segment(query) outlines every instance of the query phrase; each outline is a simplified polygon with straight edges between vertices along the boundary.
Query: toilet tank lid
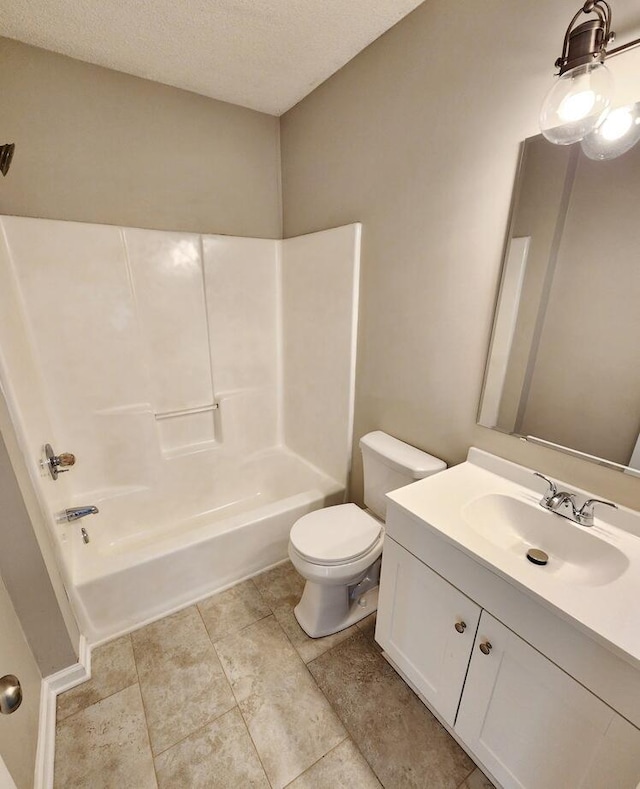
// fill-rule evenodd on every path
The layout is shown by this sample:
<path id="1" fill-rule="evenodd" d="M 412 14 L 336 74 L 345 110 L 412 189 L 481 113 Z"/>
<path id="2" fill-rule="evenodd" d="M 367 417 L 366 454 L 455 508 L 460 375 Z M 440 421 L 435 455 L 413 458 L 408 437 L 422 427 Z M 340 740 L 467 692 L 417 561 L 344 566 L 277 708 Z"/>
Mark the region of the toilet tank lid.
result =
<path id="1" fill-rule="evenodd" d="M 416 479 L 421 479 L 443 470 L 447 467 L 445 462 L 382 431 L 373 431 L 363 436 L 360 440 L 360 447 L 363 452 L 367 451 L 377 456 L 380 461 L 391 467 Z"/>

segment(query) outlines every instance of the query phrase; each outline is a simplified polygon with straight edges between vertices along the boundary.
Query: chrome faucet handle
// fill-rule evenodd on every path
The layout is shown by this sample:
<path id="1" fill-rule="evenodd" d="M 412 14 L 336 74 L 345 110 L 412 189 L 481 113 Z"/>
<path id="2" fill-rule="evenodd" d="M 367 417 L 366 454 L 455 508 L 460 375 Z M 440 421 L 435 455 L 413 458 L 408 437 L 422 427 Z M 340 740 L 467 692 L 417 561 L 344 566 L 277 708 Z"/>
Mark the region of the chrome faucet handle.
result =
<path id="1" fill-rule="evenodd" d="M 64 509 L 64 516 L 67 521 L 71 522 L 99 512 L 99 509 L 93 505 L 84 505 L 81 506 Z"/>
<path id="2" fill-rule="evenodd" d="M 541 505 L 546 507 L 553 496 L 555 496 L 558 492 L 557 488 L 556 483 L 548 478 L 542 474 L 538 472 L 533 472 L 535 476 L 539 477 L 545 481 L 549 485 L 548 489 L 543 496 L 540 502 Z"/>
<path id="3" fill-rule="evenodd" d="M 75 456 L 71 453 L 62 453 L 56 456 L 51 446 L 47 443 L 44 449 L 46 459 L 42 465 L 46 466 L 53 480 L 57 480 L 59 474 L 68 471 L 70 467 L 74 465 L 76 461 Z"/>
<path id="4" fill-rule="evenodd" d="M 619 509 L 617 505 L 608 501 L 595 498 L 592 498 L 585 501 L 581 508 L 576 512 L 576 519 L 578 523 L 584 526 L 593 526 L 594 522 L 594 505 L 598 503 L 617 509 Z"/>

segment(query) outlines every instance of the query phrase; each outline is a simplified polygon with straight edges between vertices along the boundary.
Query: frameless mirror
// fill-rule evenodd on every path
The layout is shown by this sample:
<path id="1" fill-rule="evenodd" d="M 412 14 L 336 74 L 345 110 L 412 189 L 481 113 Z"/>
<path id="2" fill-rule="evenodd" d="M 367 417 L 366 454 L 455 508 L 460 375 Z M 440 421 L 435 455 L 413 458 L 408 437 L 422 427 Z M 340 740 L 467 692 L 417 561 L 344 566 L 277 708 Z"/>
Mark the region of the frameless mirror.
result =
<path id="1" fill-rule="evenodd" d="M 586 157 L 578 145 L 556 147 L 539 136 L 526 140 L 516 181 L 509 232 L 479 415 L 479 424 L 563 449 L 632 473 L 640 473 L 640 146 L 615 159 L 596 161 Z"/>

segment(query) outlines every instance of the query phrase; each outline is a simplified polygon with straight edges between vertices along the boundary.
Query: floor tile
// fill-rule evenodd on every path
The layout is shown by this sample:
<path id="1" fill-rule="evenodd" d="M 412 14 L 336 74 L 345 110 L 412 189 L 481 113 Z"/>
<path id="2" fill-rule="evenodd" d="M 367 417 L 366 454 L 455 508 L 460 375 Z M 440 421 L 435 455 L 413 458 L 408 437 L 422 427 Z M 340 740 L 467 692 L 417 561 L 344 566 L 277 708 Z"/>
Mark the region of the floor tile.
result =
<path id="1" fill-rule="evenodd" d="M 126 635 L 93 650 L 91 656 L 91 679 L 76 687 L 59 695 L 56 701 L 56 716 L 59 721 L 125 688 L 138 682 L 130 635 Z"/>
<path id="2" fill-rule="evenodd" d="M 357 627 L 368 640 L 375 645 L 378 650 L 382 652 L 382 649 L 375 640 L 375 631 L 377 615 L 377 612 L 374 612 L 357 623 Z"/>
<path id="3" fill-rule="evenodd" d="M 461 785 L 459 789 L 495 789 L 495 788 L 491 781 L 484 775 L 479 768 L 476 768 Z"/>
<path id="4" fill-rule="evenodd" d="M 233 689 L 241 711 L 273 789 L 280 789 L 289 783 L 346 737 L 345 730 L 275 619 L 268 617 L 232 636 L 217 643 L 216 648 Z"/>
<path id="5" fill-rule="evenodd" d="M 151 624 L 132 634 L 132 641 L 153 752 L 157 755 L 236 705 L 232 692 L 196 607 L 192 606 L 171 616 Z"/>
<path id="6" fill-rule="evenodd" d="M 290 562 L 285 562 L 258 576 L 253 579 L 262 596 L 273 611 L 276 618 L 289 638 L 291 642 L 305 663 L 309 662 L 344 640 L 355 634 L 358 630 L 355 626 L 326 637 L 315 639 L 310 638 L 302 629 L 295 618 L 293 610 L 300 600 L 304 587 L 305 581 L 297 572 Z"/>
<path id="7" fill-rule="evenodd" d="M 291 672 L 298 674 L 305 673 L 304 666 L 274 617 L 270 616 L 258 622 L 235 635 L 222 640 L 216 644 L 216 649 L 237 701 L 241 702 Z"/>
<path id="8" fill-rule="evenodd" d="M 298 574 L 290 561 L 286 561 L 253 578 L 254 583 L 265 600 L 272 608 L 285 606 L 292 610 L 300 600 L 305 583 L 304 579 Z"/>
<path id="9" fill-rule="evenodd" d="M 211 640 L 214 642 L 243 628 L 271 614 L 271 610 L 258 591 L 252 580 L 248 580 L 220 593 L 206 599 L 198 604 L 198 608 L 203 619 Z"/>
<path id="10" fill-rule="evenodd" d="M 246 789 L 271 789 L 239 710 L 234 709 L 220 717 L 210 724 L 164 752 L 155 759 L 159 789 L 231 789 L 235 787 Z"/>
<path id="11" fill-rule="evenodd" d="M 381 785 L 362 755 L 351 740 L 345 740 L 291 783 L 286 789 L 336 789 L 340 787 L 351 787 L 355 789 L 380 789 Z"/>
<path id="12" fill-rule="evenodd" d="M 54 789 L 152 789 L 157 786 L 139 686 L 133 685 L 108 697 L 69 717 L 59 723 L 56 730 L 55 774 Z"/>
<path id="13" fill-rule="evenodd" d="M 474 768 L 474 764 L 394 671 L 368 640 L 361 633 L 309 663 L 309 668 L 359 748 L 384 786 L 396 789 L 424 789 L 456 789 Z"/>
<path id="14" fill-rule="evenodd" d="M 358 632 L 355 626 L 346 629 L 334 634 L 325 637 L 313 639 L 308 636 L 302 629 L 295 618 L 293 611 L 277 607 L 273 613 L 304 662 L 308 663 L 338 644 L 344 641 Z"/>

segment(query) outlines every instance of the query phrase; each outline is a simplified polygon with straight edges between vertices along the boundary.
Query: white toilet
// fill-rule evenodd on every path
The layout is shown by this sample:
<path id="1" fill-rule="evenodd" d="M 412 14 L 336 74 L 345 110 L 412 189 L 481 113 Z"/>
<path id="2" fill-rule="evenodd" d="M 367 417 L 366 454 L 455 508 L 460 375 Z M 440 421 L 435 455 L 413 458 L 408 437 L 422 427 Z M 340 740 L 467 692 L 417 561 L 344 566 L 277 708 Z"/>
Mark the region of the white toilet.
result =
<path id="1" fill-rule="evenodd" d="M 289 556 L 295 568 L 307 580 L 302 597 L 294 612 L 299 624 L 310 637 L 317 638 L 343 630 L 377 609 L 378 584 L 384 536 L 384 521 L 386 514 L 386 493 L 445 469 L 444 462 L 381 431 L 374 431 L 360 438 L 360 446 L 363 458 L 365 511 L 352 503 L 329 507 L 309 513 L 295 522 L 290 533 Z"/>

